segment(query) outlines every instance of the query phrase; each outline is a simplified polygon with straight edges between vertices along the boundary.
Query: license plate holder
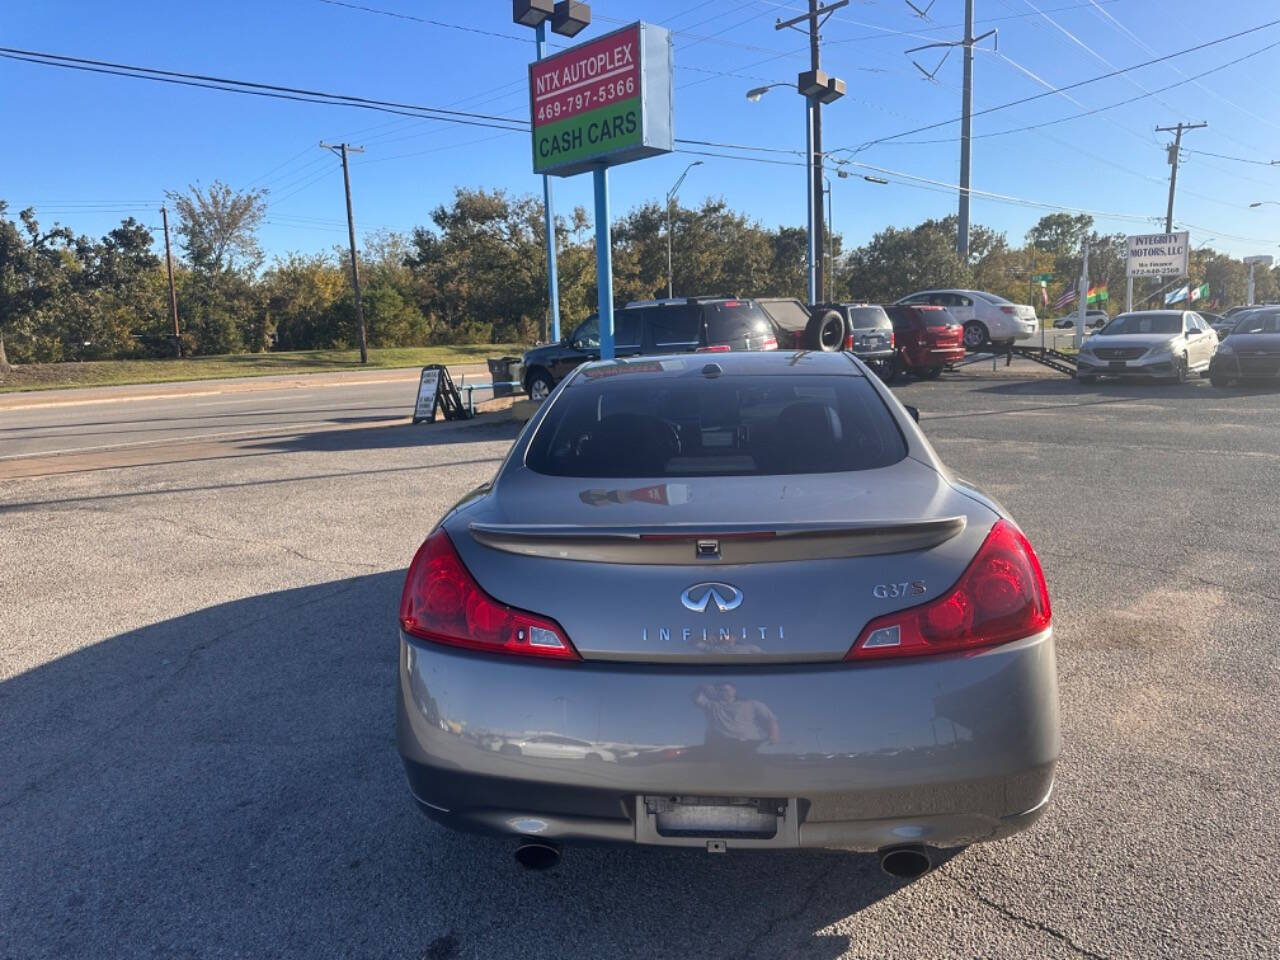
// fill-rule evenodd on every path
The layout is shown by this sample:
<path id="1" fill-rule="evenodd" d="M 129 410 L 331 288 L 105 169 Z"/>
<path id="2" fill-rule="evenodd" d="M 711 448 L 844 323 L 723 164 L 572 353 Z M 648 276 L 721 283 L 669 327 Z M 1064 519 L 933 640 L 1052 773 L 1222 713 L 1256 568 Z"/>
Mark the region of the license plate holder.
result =
<path id="1" fill-rule="evenodd" d="M 795 798 L 768 798 L 654 795 L 641 795 L 636 798 L 636 842 L 661 845 L 702 847 L 713 841 L 722 841 L 729 847 L 794 847 L 799 845 L 798 828 L 798 804 Z"/>

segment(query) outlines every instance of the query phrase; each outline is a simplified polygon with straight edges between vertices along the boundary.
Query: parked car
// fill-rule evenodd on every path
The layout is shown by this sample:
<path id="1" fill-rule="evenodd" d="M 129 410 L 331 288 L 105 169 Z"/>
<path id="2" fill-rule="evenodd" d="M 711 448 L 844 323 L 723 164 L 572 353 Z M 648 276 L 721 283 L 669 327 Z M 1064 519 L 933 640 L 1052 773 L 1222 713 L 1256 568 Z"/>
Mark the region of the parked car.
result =
<path id="1" fill-rule="evenodd" d="M 841 312 L 828 306 L 808 306 L 796 298 L 761 298 L 755 301 L 773 322 L 779 346 L 784 349 L 804 349 L 831 352 L 846 349 L 849 332 L 848 318 Z"/>
<path id="2" fill-rule="evenodd" d="M 1159 378 L 1182 382 L 1191 373 L 1207 374 L 1212 359 L 1218 348 L 1218 336 L 1195 312 L 1175 310 L 1153 310 L 1120 314 L 1083 344 L 1077 357 L 1077 379 L 1082 383 L 1093 383 L 1099 376 Z"/>
<path id="3" fill-rule="evenodd" d="M 831 350 L 843 349 L 851 351 L 882 376 L 891 375 L 895 360 L 894 335 L 892 325 L 882 306 L 861 303 L 836 303 L 807 306 L 795 298 L 761 298 L 756 301 L 775 322 L 780 348 Z"/>
<path id="4" fill-rule="evenodd" d="M 1110 320 L 1110 315 L 1103 310 L 1088 310 L 1085 316 L 1085 329 L 1096 329 L 1105 326 Z M 1057 318 L 1052 321 L 1052 327 L 1056 329 L 1071 329 L 1076 326 L 1077 314 L 1070 314 L 1065 316 Z"/>
<path id="5" fill-rule="evenodd" d="M 588 740 L 551 733 L 539 733 L 503 739 L 498 751 L 508 754 L 534 758 L 572 760 L 591 760 L 616 762 L 617 758 L 615 754 L 601 745 Z"/>
<path id="6" fill-rule="evenodd" d="M 1017 340 L 1031 339 L 1039 330 L 1039 322 L 1034 307 L 1027 305 L 1018 305 L 996 295 L 979 291 L 958 290 L 929 290 L 912 294 L 897 301 L 897 305 L 931 305 L 945 307 L 964 328 L 963 343 L 966 349 L 973 352 L 988 344 L 1007 345 Z"/>
<path id="7" fill-rule="evenodd" d="M 1252 380 L 1275 379 L 1280 373 L 1280 307 L 1268 307 L 1241 313 L 1228 341 L 1220 344 L 1209 369 L 1211 383 L 1216 387 L 1224 387 L 1234 382 Z"/>
<path id="8" fill-rule="evenodd" d="M 907 372 L 921 378 L 932 379 L 938 377 L 945 366 L 963 359 L 966 352 L 963 343 L 963 328 L 945 307 L 931 305 L 891 305 L 884 308 L 893 326 L 897 358 L 896 369 L 888 374 L 890 380 L 895 373 Z"/>
<path id="9" fill-rule="evenodd" d="M 1227 338 L 1238 322 L 1243 316 L 1243 312 L 1237 312 L 1232 315 L 1202 315 L 1208 322 L 1218 336 L 1220 341 Z M 1217 317 L 1211 320 L 1210 317 Z"/>
<path id="10" fill-rule="evenodd" d="M 887 871 L 914 877 L 945 848 L 1006 837 L 1036 821 L 1050 802 L 1060 742 L 1050 599 L 1039 562 L 1027 538 L 997 503 L 954 478 L 891 391 L 845 351 L 647 356 L 582 366 L 541 406 L 489 483 L 447 513 L 422 544 L 407 572 L 399 612 L 398 746 L 413 796 L 424 814 L 449 826 L 520 838 L 517 857 L 528 866 L 551 866 L 566 840 L 712 849 L 826 847 L 878 852 Z M 483 748 L 458 731 L 486 730 L 518 743 L 530 717 L 543 733 L 594 744 L 605 730 L 613 756 L 645 756 L 645 763 L 593 763 L 571 756 L 538 760 Z M 578 496 L 586 485 L 679 487 L 683 495 L 612 502 L 604 515 Z"/>
<path id="11" fill-rule="evenodd" d="M 753 300 L 718 297 L 694 297 L 655 301 L 632 302 L 614 312 L 615 356 L 620 357 L 683 352 L 776 349 L 778 344 L 770 319 Z M 565 376 L 584 362 L 600 358 L 599 321 L 594 313 L 558 343 L 540 346 L 524 353 L 522 380 L 526 393 L 534 400 L 543 400 Z"/>

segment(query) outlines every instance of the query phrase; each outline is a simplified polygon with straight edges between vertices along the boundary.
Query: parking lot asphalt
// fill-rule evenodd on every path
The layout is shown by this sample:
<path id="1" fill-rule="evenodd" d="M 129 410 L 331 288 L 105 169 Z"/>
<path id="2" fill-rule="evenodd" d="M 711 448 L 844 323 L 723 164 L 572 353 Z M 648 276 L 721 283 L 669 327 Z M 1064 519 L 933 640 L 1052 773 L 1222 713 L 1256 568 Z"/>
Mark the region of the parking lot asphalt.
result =
<path id="1" fill-rule="evenodd" d="M 268 434 L 173 440 L 127 462 L 111 452 L 0 481 L 0 957 L 611 957 L 1272 957 L 1280 955 L 1280 889 L 1275 882 L 1280 816 L 1280 589 L 1275 586 L 1280 525 L 1280 391 L 1218 391 L 1205 384 L 1080 387 L 1063 377 L 1016 380 L 949 376 L 897 388 L 948 465 L 1006 504 L 1039 550 L 1053 592 L 1065 744 L 1054 801 L 1037 826 L 1007 841 L 968 848 L 913 884 L 886 879 L 870 856 L 815 852 L 723 856 L 649 849 L 571 848 L 556 871 L 535 875 L 515 866 L 510 841 L 454 834 L 422 819 L 411 804 L 394 747 L 395 611 L 404 568 L 425 533 L 454 499 L 492 474 L 516 433 L 515 425 L 282 427 Z M 359 389 L 334 402 L 359 408 Z"/>

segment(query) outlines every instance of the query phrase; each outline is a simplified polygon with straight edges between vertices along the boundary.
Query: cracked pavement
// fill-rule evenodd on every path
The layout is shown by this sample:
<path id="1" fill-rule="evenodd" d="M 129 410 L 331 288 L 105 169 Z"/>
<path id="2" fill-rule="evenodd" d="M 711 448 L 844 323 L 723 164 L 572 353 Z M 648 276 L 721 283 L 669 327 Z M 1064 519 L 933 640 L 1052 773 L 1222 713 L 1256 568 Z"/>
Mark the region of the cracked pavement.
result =
<path id="1" fill-rule="evenodd" d="M 1051 809 L 1028 833 L 952 854 L 935 872 L 909 885 L 887 880 L 870 857 L 822 852 L 714 856 L 674 850 L 574 848 L 551 874 L 520 872 L 508 841 L 452 834 L 413 810 L 394 749 L 395 615 L 403 568 L 432 523 L 460 495 L 491 475 L 516 432 L 510 424 L 403 426 L 399 387 L 293 388 L 273 419 L 273 394 L 48 409 L 19 420 L 0 410 L 0 446 L 29 433 L 0 478 L 0 958 L 70 957 L 565 957 L 1264 957 L 1280 955 L 1280 898 L 1274 878 L 1280 786 L 1280 592 L 1276 591 L 1280 391 L 1215 391 L 1205 384 L 1080 387 L 1062 378 L 1015 380 L 965 376 L 899 387 L 947 464 L 1005 503 L 1040 550 L 1054 599 L 1065 746 Z M 253 435 L 203 436 L 191 427 L 207 404 L 225 404 L 208 423 L 249 413 Z M 123 431 L 146 444 L 49 457 L 47 443 L 90 447 Z"/>

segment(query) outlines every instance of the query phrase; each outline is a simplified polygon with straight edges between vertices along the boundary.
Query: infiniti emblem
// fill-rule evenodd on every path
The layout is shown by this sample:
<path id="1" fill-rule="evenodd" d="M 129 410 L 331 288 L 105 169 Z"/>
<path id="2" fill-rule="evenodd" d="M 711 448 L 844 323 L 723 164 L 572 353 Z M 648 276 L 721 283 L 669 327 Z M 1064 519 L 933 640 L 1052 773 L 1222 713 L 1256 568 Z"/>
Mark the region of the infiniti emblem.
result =
<path id="1" fill-rule="evenodd" d="M 743 592 L 730 584 L 719 582 L 705 582 L 696 584 L 683 591 L 680 598 L 683 606 L 694 612 L 704 613 L 712 601 L 718 611 L 723 613 L 737 609 L 742 604 Z"/>

